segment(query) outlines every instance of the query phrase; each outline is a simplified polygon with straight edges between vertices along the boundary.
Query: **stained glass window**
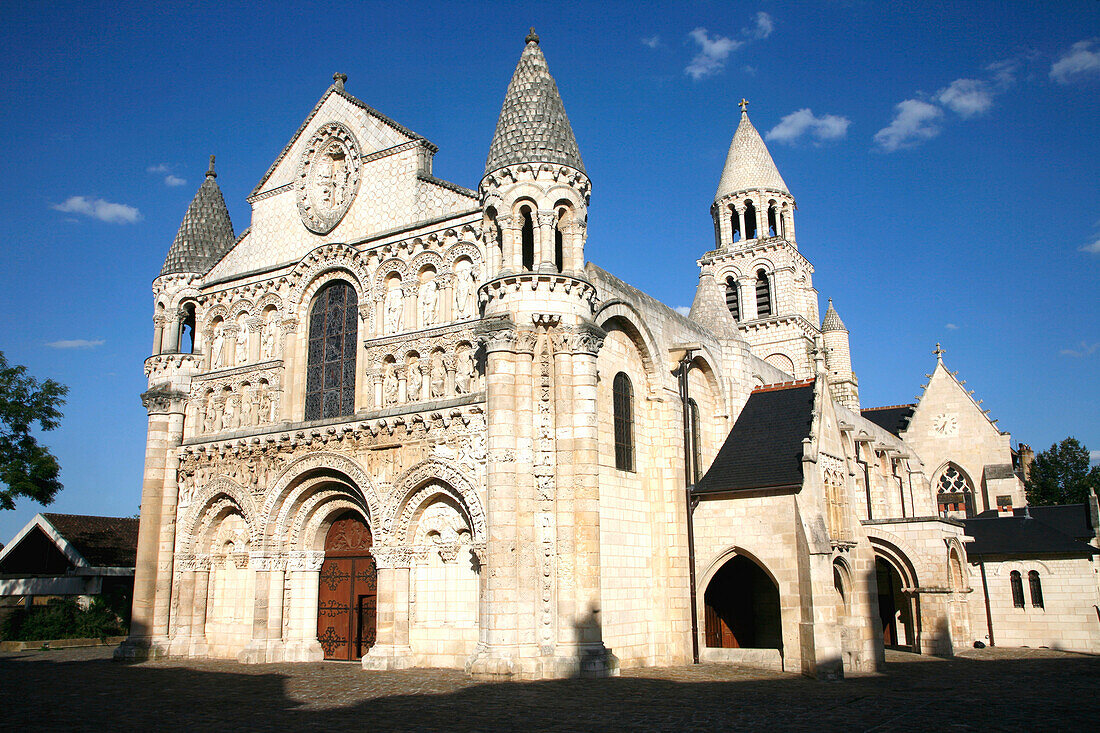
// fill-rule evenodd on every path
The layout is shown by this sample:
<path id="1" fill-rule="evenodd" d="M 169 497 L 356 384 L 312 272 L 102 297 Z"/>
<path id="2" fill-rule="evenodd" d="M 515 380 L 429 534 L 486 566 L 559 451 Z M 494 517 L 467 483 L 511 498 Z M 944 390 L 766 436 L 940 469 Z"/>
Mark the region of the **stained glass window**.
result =
<path id="1" fill-rule="evenodd" d="M 633 389 L 629 378 L 625 373 L 619 372 L 613 380 L 613 402 L 614 424 L 615 456 L 616 469 L 626 471 L 634 471 L 633 403 Z"/>
<path id="2" fill-rule="evenodd" d="M 354 413 L 354 401 L 358 307 L 356 291 L 345 281 L 333 281 L 318 291 L 310 311 L 307 361 L 305 419 L 310 420 L 346 416 Z"/>
<path id="3" fill-rule="evenodd" d="M 945 515 L 954 512 L 962 512 L 968 517 L 974 515 L 973 490 L 968 479 L 956 465 L 950 463 L 941 474 L 938 483 L 938 502 L 940 514 Z"/>

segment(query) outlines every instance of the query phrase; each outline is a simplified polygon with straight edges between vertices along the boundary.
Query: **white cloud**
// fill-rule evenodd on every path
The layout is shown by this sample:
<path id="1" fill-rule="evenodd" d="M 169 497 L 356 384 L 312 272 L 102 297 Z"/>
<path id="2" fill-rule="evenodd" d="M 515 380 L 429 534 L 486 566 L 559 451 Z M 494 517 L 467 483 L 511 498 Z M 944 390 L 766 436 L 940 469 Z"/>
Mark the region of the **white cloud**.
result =
<path id="1" fill-rule="evenodd" d="M 1095 464 L 1100 463 L 1100 450 L 1091 450 L 1090 453 L 1090 464 Z"/>
<path id="2" fill-rule="evenodd" d="M 1013 58 L 1002 61 L 993 63 L 987 66 L 985 70 L 991 74 L 991 81 L 999 91 L 1004 91 L 1016 82 L 1016 76 L 1021 65 L 1021 58 Z"/>
<path id="3" fill-rule="evenodd" d="M 170 172 L 169 167 L 165 164 L 162 163 L 155 166 L 151 166 L 146 169 L 148 173 L 155 174 L 166 174 Z"/>
<path id="4" fill-rule="evenodd" d="M 641 43 L 646 46 L 652 49 L 659 47 L 661 43 L 659 35 L 655 35 L 650 37 L 644 37 L 640 39 Z"/>
<path id="5" fill-rule="evenodd" d="M 691 310 L 690 306 L 678 306 L 674 308 L 676 312 L 686 317 L 690 315 L 690 310 Z"/>
<path id="6" fill-rule="evenodd" d="M 818 117 L 813 114 L 810 108 L 803 108 L 783 117 L 778 124 L 765 134 L 766 139 L 789 144 L 796 143 L 803 135 L 810 135 L 817 143 L 841 139 L 846 136 L 850 120 L 844 117 L 826 114 Z"/>
<path id="7" fill-rule="evenodd" d="M 944 325 L 947 330 L 958 330 L 959 328 L 958 324 L 952 323 L 948 323 Z"/>
<path id="8" fill-rule="evenodd" d="M 170 174 L 165 177 L 164 182 L 166 186 L 172 187 L 181 186 L 187 183 L 186 179 L 181 178 L 171 174 Z"/>
<path id="9" fill-rule="evenodd" d="M 1079 358 L 1089 356 L 1100 350 L 1100 342 L 1089 343 L 1081 341 L 1078 349 L 1063 349 L 1059 351 L 1061 355 Z"/>
<path id="10" fill-rule="evenodd" d="M 685 69 L 685 73 L 697 80 L 722 70 L 729 55 L 744 43 L 716 35 L 712 38 L 705 28 L 700 27 L 693 30 L 689 35 L 699 46 L 699 52 Z"/>
<path id="11" fill-rule="evenodd" d="M 753 28 L 747 28 L 742 31 L 744 34 L 757 39 L 764 39 L 771 35 L 774 29 L 774 20 L 768 13 L 761 11 L 756 13 L 754 20 L 755 24 Z"/>
<path id="12" fill-rule="evenodd" d="M 1100 75 L 1100 39 L 1093 38 L 1077 42 L 1062 57 L 1052 64 L 1050 71 L 1050 78 L 1061 84 L 1068 84 L 1076 80 L 1093 76 Z"/>
<path id="13" fill-rule="evenodd" d="M 939 107 L 917 99 L 907 99 L 896 105 L 896 114 L 889 126 L 878 131 L 873 139 L 884 151 L 891 152 L 906 147 L 910 147 L 939 134 L 940 130 L 938 123 L 943 113 Z"/>
<path id="14" fill-rule="evenodd" d="M 982 80 L 961 78 L 954 81 L 948 86 L 937 93 L 936 100 L 965 119 L 988 111 L 993 106 L 993 92 L 988 83 Z"/>
<path id="15" fill-rule="evenodd" d="M 1079 248 L 1080 251 L 1086 252 L 1094 254 L 1100 254 L 1100 238 L 1099 238 Z"/>
<path id="16" fill-rule="evenodd" d="M 62 340 L 51 342 L 44 344 L 48 347 L 56 349 L 92 349 L 103 345 L 106 341 L 102 340 L 95 340 L 75 339 L 73 340 Z"/>
<path id="17" fill-rule="evenodd" d="M 55 204 L 51 207 L 58 211 L 83 215 L 109 223 L 134 223 L 141 220 L 142 216 L 137 208 L 128 205 L 109 202 L 102 199 L 95 199 L 82 196 L 73 196 L 60 204 Z"/>

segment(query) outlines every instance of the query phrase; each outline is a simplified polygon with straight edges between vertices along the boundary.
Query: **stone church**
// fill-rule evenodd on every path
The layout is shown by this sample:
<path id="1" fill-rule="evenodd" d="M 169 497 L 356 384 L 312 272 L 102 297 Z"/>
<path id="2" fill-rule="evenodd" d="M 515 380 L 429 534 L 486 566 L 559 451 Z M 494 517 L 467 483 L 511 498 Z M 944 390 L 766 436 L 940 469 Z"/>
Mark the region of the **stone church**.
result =
<path id="1" fill-rule="evenodd" d="M 690 315 L 682 315 L 585 260 L 587 209 L 593 186 L 537 36 L 531 31 L 509 85 L 476 192 L 433 176 L 434 144 L 350 95 L 339 73 L 250 195 L 251 224 L 237 234 L 220 191 L 213 158 L 154 282 L 153 353 L 146 361 L 148 426 L 132 630 L 118 657 L 203 656 L 254 662 L 359 659 L 365 669 L 452 667 L 489 679 L 609 675 L 624 667 L 724 660 L 831 678 L 880 666 L 886 645 L 944 655 L 984 637 L 989 594 L 1013 594 L 1021 573 L 983 574 L 985 602 L 967 551 L 966 518 L 1026 504 L 1009 441 L 937 354 L 923 396 L 915 405 L 862 410 L 845 326 L 831 301 L 822 319 L 810 261 L 796 239 L 794 198 L 743 106 L 713 202 L 714 243 L 698 243 L 699 280 Z M 1057 561 L 1092 570 L 1094 539 L 1044 565 L 1052 608 Z M 1097 644 L 1095 618 L 1082 645 Z"/>

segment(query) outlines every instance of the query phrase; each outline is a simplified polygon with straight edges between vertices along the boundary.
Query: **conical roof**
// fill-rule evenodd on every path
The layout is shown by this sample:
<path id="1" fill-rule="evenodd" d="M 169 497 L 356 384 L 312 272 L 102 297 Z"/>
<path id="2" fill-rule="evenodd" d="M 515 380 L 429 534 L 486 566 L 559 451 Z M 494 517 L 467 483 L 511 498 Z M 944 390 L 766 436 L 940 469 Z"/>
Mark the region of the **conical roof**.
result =
<path id="1" fill-rule="evenodd" d="M 543 162 L 569 166 L 584 172 L 584 167 L 575 138 L 556 85 L 539 46 L 539 39 L 532 29 L 508 88 L 488 154 L 485 174 L 513 164 Z"/>
<path id="2" fill-rule="evenodd" d="M 234 231 L 224 199 L 216 180 L 214 168 L 214 156 L 210 156 L 209 170 L 188 208 L 164 263 L 160 274 L 185 273 L 205 274 L 233 246 L 235 239 Z"/>
<path id="3" fill-rule="evenodd" d="M 831 298 L 828 301 L 828 307 L 822 323 L 822 332 L 835 331 L 846 331 L 847 329 L 833 306 Z"/>
<path id="4" fill-rule="evenodd" d="M 716 195 L 716 201 L 732 193 L 748 190 L 768 189 L 781 191 L 790 194 L 762 138 L 749 119 L 747 113 L 743 108 L 740 122 L 732 140 Z"/>
<path id="5" fill-rule="evenodd" d="M 737 323 L 725 303 L 724 295 L 714 277 L 712 272 L 705 270 L 701 272 L 694 300 L 689 313 L 689 318 L 710 330 L 718 336 L 728 336 L 737 332 Z"/>

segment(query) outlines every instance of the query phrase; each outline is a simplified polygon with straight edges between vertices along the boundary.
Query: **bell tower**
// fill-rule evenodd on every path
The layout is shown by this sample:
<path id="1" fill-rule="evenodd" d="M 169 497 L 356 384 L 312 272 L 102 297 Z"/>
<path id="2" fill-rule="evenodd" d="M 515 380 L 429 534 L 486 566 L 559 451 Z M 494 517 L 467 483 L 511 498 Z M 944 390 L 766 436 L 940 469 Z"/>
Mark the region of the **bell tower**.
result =
<path id="1" fill-rule="evenodd" d="M 584 250 L 590 182 L 556 85 L 532 28 L 506 93 L 479 188 L 488 275 L 478 294 L 484 315 L 478 331 L 484 351 L 488 409 L 487 507 L 489 538 L 485 551 L 479 645 L 466 666 L 474 676 L 493 679 L 604 676 L 615 672 L 615 660 L 603 645 L 600 618 L 600 563 L 596 356 L 605 335 L 592 321 L 597 291 L 584 273 Z"/>
<path id="2" fill-rule="evenodd" d="M 725 304 L 755 354 L 799 379 L 812 376 L 815 370 L 811 353 L 818 327 L 817 293 L 812 284 L 813 265 L 798 251 L 794 220 L 795 201 L 761 137 L 747 115 L 748 100 L 742 99 L 740 120 L 730 146 L 711 212 L 714 221 L 716 246 L 698 261 L 704 273 L 709 272 L 725 296 Z"/>

